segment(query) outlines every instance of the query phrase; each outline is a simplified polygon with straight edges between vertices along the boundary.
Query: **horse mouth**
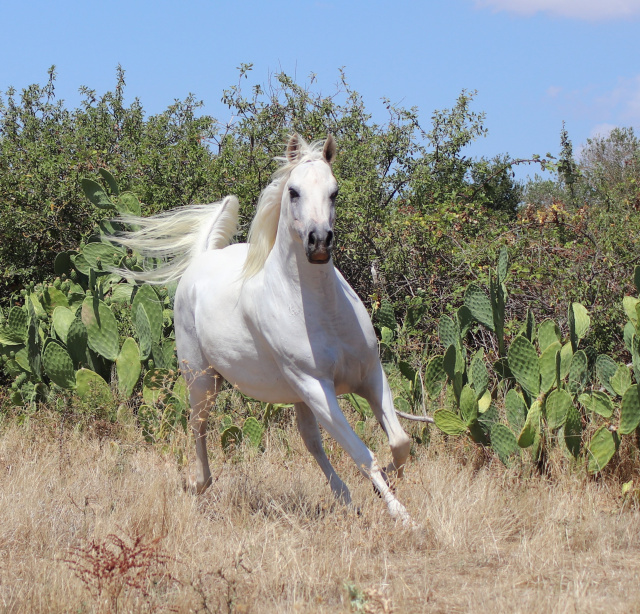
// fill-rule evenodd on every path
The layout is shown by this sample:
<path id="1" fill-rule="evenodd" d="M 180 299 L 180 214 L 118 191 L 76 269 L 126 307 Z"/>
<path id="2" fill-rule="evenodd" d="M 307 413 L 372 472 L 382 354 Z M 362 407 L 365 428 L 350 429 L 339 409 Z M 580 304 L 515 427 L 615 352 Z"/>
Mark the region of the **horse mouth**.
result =
<path id="1" fill-rule="evenodd" d="M 328 263 L 331 258 L 330 253 L 323 251 L 324 252 L 309 254 L 308 261 L 313 264 L 324 264 Z"/>

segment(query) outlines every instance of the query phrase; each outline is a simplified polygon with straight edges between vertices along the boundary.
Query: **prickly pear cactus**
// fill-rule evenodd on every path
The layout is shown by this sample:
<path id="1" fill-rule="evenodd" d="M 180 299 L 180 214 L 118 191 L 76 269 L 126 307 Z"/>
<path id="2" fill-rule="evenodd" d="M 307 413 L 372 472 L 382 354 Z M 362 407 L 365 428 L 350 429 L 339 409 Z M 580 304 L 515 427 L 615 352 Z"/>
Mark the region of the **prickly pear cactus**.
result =
<path id="1" fill-rule="evenodd" d="M 224 429 L 221 435 L 221 443 L 223 450 L 228 451 L 232 445 L 238 446 L 243 438 L 243 432 L 238 426 L 232 425 Z"/>
<path id="2" fill-rule="evenodd" d="M 490 330 L 494 331 L 494 326 L 493 311 L 491 301 L 480 287 L 474 283 L 470 283 L 466 290 L 464 298 L 464 305 L 468 308 L 475 319 Z"/>
<path id="3" fill-rule="evenodd" d="M 439 396 L 446 381 L 446 372 L 444 371 L 443 364 L 444 356 L 438 355 L 431 358 L 428 362 L 425 370 L 424 383 L 426 391 L 430 398 L 434 399 Z"/>
<path id="4" fill-rule="evenodd" d="M 539 324 L 537 335 L 540 351 L 543 352 L 552 344 L 561 341 L 560 329 L 554 321 L 548 319 Z"/>
<path id="5" fill-rule="evenodd" d="M 572 303 L 568 310 L 568 319 L 571 345 L 574 353 L 577 351 L 578 345 L 581 339 L 585 337 L 590 325 L 590 318 L 585 307 L 579 303 Z"/>
<path id="6" fill-rule="evenodd" d="M 572 404 L 567 411 L 564 428 L 564 433 L 565 443 L 569 451 L 575 459 L 580 455 L 582 443 L 582 423 L 580 414 L 573 404 Z"/>
<path id="7" fill-rule="evenodd" d="M 87 342 L 89 347 L 94 351 L 105 358 L 110 361 L 115 361 L 119 352 L 119 340 L 117 322 L 112 312 L 109 308 L 103 301 L 97 300 L 93 297 L 87 297 L 83 303 L 82 308 L 82 321 L 87 331 Z"/>
<path id="8" fill-rule="evenodd" d="M 544 393 L 548 393 L 556 383 L 557 379 L 556 359 L 561 350 L 561 344 L 555 340 L 547 346 L 542 353 L 539 359 L 540 381 L 540 390 Z"/>
<path id="9" fill-rule="evenodd" d="M 260 447 L 262 440 L 264 430 L 263 427 L 257 419 L 253 417 L 248 417 L 245 421 L 242 428 L 243 438 L 247 439 L 256 448 Z"/>
<path id="10" fill-rule="evenodd" d="M 118 391 L 123 397 L 128 398 L 132 395 L 133 390 L 139 379 L 142 367 L 141 363 L 140 352 L 137 344 L 133 338 L 129 337 L 124 341 L 116 360 L 116 370 L 118 382 Z"/>
<path id="11" fill-rule="evenodd" d="M 434 420 L 437 427 L 446 434 L 453 436 L 461 435 L 467 431 L 467 426 L 457 415 L 450 411 L 445 409 L 439 409 L 434 414 Z"/>
<path id="12" fill-rule="evenodd" d="M 162 339 L 163 316 L 163 309 L 161 301 L 157 294 L 150 285 L 143 285 L 138 288 L 132 303 L 132 311 L 136 312 L 140 309 L 144 310 L 149 323 L 149 330 L 151 334 L 151 342 L 158 342 Z"/>
<path id="13" fill-rule="evenodd" d="M 520 433 L 524 426 L 527 414 L 527 411 L 525 402 L 521 395 L 514 389 L 510 389 L 505 397 L 505 405 L 507 420 L 513 432 Z"/>
<path id="14" fill-rule="evenodd" d="M 519 335 L 514 339 L 509 348 L 508 353 L 508 361 L 509 367 L 515 378 L 518 383 L 531 397 L 536 398 L 540 391 L 540 370 L 538 356 L 535 349 L 531 343 L 526 337 Z"/>
<path id="15" fill-rule="evenodd" d="M 453 319 L 446 315 L 442 315 L 440 319 L 438 331 L 441 344 L 446 348 L 450 347 L 452 345 L 459 348 L 461 344 L 460 339 L 460 331 L 458 325 Z"/>
<path id="16" fill-rule="evenodd" d="M 624 393 L 622 400 L 622 404 L 620 414 L 620 422 L 618 431 L 622 435 L 627 435 L 631 433 L 637 428 L 640 423 L 640 397 L 638 385 L 635 384 L 628 387 Z"/>
<path id="17" fill-rule="evenodd" d="M 610 431 L 607 427 L 603 425 L 594 433 L 587 447 L 588 471 L 592 474 L 600 472 L 609 462 L 618 448 L 619 444 L 619 438 L 617 433 Z"/>
<path id="18" fill-rule="evenodd" d="M 519 447 L 523 448 L 527 448 L 533 445 L 537 437 L 539 437 L 541 431 L 542 409 L 539 401 L 534 401 L 531 406 L 528 413 L 522 430 L 517 440 Z"/>
<path id="19" fill-rule="evenodd" d="M 512 458 L 519 452 L 519 448 L 517 440 L 514 434 L 506 425 L 499 423 L 495 423 L 491 428 L 490 434 L 491 440 L 491 446 L 498 456 L 500 460 L 505 466 L 509 466 Z"/>
<path id="20" fill-rule="evenodd" d="M 376 317 L 380 327 L 385 327 L 393 331 L 395 331 L 397 327 L 393 306 L 387 299 L 382 299 L 379 308 L 377 311 Z"/>
<path id="21" fill-rule="evenodd" d="M 50 340 L 47 344 L 44 351 L 42 361 L 45 372 L 54 383 L 64 389 L 71 390 L 76 387 L 76 375 L 72 360 L 68 352 L 64 347 L 54 340 Z"/>
<path id="22" fill-rule="evenodd" d="M 613 359 L 606 355 L 599 355 L 596 360 L 596 375 L 601 384 L 610 394 L 614 395 L 616 394 L 611 385 L 610 381 L 617 371 L 618 365 Z"/>

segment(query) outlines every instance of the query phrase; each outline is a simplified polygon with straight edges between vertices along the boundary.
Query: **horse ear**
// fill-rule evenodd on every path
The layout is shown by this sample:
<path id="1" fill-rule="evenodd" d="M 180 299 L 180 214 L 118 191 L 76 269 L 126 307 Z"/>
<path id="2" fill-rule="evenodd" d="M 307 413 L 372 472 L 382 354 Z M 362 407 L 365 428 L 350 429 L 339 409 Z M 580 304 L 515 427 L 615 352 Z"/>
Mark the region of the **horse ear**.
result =
<path id="1" fill-rule="evenodd" d="M 335 158 L 336 152 L 336 143 L 334 138 L 330 133 L 325 142 L 323 150 L 323 154 L 324 158 L 328 164 L 332 164 Z"/>
<path id="2" fill-rule="evenodd" d="M 294 163 L 298 160 L 300 153 L 301 144 L 299 134 L 295 133 L 290 136 L 287 146 L 286 151 L 286 158 L 290 163 Z"/>

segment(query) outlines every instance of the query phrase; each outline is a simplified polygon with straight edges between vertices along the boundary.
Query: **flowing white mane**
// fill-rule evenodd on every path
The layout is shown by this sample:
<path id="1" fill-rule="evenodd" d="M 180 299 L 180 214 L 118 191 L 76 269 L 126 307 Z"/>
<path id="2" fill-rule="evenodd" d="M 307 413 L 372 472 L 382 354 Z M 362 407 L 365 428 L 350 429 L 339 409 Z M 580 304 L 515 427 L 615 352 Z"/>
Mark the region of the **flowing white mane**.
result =
<path id="1" fill-rule="evenodd" d="M 316 141 L 309 144 L 299 137 L 297 142 L 298 148 L 293 156 L 287 156 L 275 158 L 282 164 L 274 174 L 271 183 L 264 189 L 259 197 L 254 218 L 251 224 L 248 236 L 249 250 L 243 269 L 243 277 L 250 278 L 256 274 L 262 269 L 267 258 L 272 249 L 276 239 L 282 198 L 284 187 L 293 169 L 306 161 L 323 159 L 323 151 L 324 141 Z"/>

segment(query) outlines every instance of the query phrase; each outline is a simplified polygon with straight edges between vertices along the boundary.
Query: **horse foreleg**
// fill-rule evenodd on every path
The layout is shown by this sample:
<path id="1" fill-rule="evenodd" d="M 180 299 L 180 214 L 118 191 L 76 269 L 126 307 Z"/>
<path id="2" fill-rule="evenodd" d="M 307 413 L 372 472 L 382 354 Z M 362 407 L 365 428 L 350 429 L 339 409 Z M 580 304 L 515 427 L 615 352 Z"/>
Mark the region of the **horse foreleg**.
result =
<path id="1" fill-rule="evenodd" d="M 351 505 L 351 496 L 348 488 L 336 473 L 327 456 L 323 448 L 321 436 L 316 419 L 313 413 L 306 404 L 302 403 L 295 404 L 297 426 L 306 447 L 318 464 L 326 477 L 333 493 L 337 499 L 347 505 Z"/>
<path id="2" fill-rule="evenodd" d="M 400 424 L 394 407 L 392 394 L 385 375 L 381 365 L 379 369 L 365 384 L 359 392 L 369 403 L 375 416 L 388 438 L 393 460 L 384 470 L 388 473 L 395 472 L 398 478 L 402 478 L 405 466 L 410 452 L 411 440 Z"/>
<path id="3" fill-rule="evenodd" d="M 332 384 L 318 382 L 322 388 L 307 392 L 309 406 L 320 423 L 327 431 L 352 458 L 363 475 L 370 479 L 374 488 L 385 502 L 392 517 L 400 520 L 405 524 L 411 524 L 411 518 L 405 507 L 400 503 L 387 483 L 384 473 L 380 468 L 374 455 L 356 434 L 340 409 Z"/>

